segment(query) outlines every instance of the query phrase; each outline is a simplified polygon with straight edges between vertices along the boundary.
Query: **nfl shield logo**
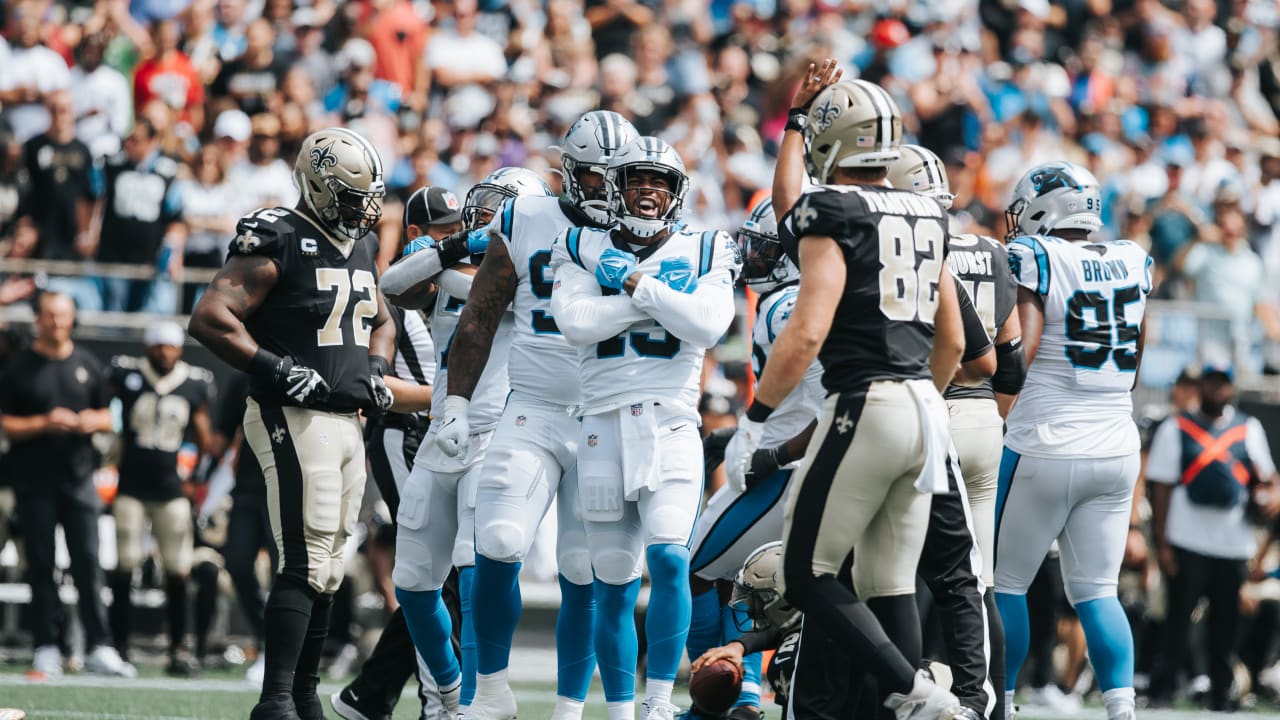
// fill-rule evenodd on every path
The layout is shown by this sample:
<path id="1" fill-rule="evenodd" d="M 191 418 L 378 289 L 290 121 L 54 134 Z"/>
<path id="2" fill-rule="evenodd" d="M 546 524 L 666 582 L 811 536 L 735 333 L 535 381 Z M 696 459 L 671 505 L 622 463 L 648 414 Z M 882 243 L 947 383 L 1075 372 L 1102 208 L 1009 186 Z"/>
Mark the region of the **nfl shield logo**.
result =
<path id="1" fill-rule="evenodd" d="M 598 436 L 594 434 L 590 434 L 587 439 L 587 443 L 589 447 L 596 447 L 598 443 Z"/>
<path id="2" fill-rule="evenodd" d="M 630 411 L 632 416 L 641 416 L 643 413 L 643 404 L 635 404 L 630 406 Z"/>
<path id="3" fill-rule="evenodd" d="M 526 417 L 522 415 L 517 417 L 515 420 L 515 426 L 524 426 L 526 423 Z"/>

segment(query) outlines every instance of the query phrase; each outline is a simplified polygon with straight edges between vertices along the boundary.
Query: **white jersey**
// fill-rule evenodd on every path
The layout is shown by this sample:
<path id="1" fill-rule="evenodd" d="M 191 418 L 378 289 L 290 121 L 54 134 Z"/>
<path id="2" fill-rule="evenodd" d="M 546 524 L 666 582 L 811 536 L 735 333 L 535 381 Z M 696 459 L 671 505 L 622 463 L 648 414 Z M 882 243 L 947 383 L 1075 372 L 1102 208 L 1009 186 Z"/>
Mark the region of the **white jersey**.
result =
<path id="1" fill-rule="evenodd" d="M 822 367 L 816 358 L 808 369 L 801 383 L 783 400 L 766 421 L 763 430 L 761 447 L 773 447 L 779 445 L 796 436 L 817 417 L 827 394 L 821 383 Z M 795 284 L 774 289 L 763 295 L 759 302 L 753 329 L 752 368 L 757 379 L 761 377 L 775 341 L 791 316 L 799 291 Z"/>
<path id="2" fill-rule="evenodd" d="M 432 385 L 437 371 L 436 350 L 427 324 L 421 312 L 390 306 L 390 310 L 397 327 L 396 349 L 395 357 L 390 369 L 393 375 L 402 380 L 420 385 Z M 423 411 L 415 414 L 425 417 L 427 413 Z"/>
<path id="3" fill-rule="evenodd" d="M 505 312 L 497 328 L 488 360 L 478 382 L 469 407 L 470 430 L 473 434 L 492 429 L 499 420 L 509 392 L 508 371 L 508 359 L 512 333 L 513 319 L 511 312 Z M 447 384 L 448 354 L 466 298 L 450 294 L 442 284 L 438 292 L 429 323 L 435 349 L 436 369 L 434 385 L 437 390 L 432 396 L 430 432 L 435 432 L 442 421 Z M 447 273 L 462 274 L 453 270 L 445 270 L 440 279 Z"/>
<path id="4" fill-rule="evenodd" d="M 547 402 L 568 406 L 579 402 L 578 352 L 565 341 L 550 310 L 553 281 L 551 266 L 552 249 L 555 238 L 575 224 L 566 214 L 559 198 L 529 195 L 516 197 L 506 202 L 488 226 L 490 233 L 504 242 L 517 276 L 517 286 L 512 306 L 514 317 L 514 336 L 511 342 L 510 383 L 512 389 Z"/>
<path id="5" fill-rule="evenodd" d="M 647 401 L 655 401 L 696 421 L 704 352 L 720 340 L 734 318 L 733 284 L 740 269 L 740 252 L 733 239 L 723 232 L 678 230 L 661 243 L 635 251 L 640 260 L 636 270 L 643 275 L 633 296 L 602 288 L 594 277 L 598 259 L 605 250 L 614 246 L 611 230 L 572 228 L 557 238 L 551 261 L 555 277 L 552 307 L 558 324 L 566 339 L 578 348 L 581 414 L 596 414 Z M 675 291 L 656 278 L 664 259 L 687 258 L 698 276 L 696 289 L 688 294 Z"/>
<path id="6" fill-rule="evenodd" d="M 1016 404 L 1007 419 L 1006 445 L 1015 452 L 1035 457 L 1072 457 L 1111 458 L 1137 453 L 1141 444 L 1133 418 L 1131 392 L 1137 368 L 1139 330 L 1152 284 L 1149 255 L 1129 240 L 1095 243 L 1069 242 L 1052 236 L 1027 236 L 1014 239 L 1009 246 L 1010 265 L 1018 285 L 1038 294 L 1043 300 L 1044 325 L 1038 350 Z"/>

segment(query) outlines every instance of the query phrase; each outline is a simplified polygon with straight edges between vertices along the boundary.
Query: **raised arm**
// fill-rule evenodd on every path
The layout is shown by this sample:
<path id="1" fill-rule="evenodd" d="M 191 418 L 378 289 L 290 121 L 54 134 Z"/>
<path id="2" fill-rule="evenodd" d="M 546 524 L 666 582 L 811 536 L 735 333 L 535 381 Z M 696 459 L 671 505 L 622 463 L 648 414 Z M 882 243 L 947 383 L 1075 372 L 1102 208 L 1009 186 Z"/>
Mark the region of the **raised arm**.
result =
<path id="1" fill-rule="evenodd" d="M 839 81 L 843 74 L 833 58 L 827 58 L 818 66 L 812 63 L 808 65 L 803 79 L 792 100 L 788 121 L 779 149 L 771 192 L 776 217 L 781 218 L 795 205 L 803 191 L 807 174 L 804 160 L 805 150 L 803 126 L 813 98 L 829 85 Z"/>
<path id="2" fill-rule="evenodd" d="M 480 266 L 470 283 L 470 291 L 449 350 L 451 360 L 446 393 L 470 399 L 486 364 L 498 326 L 503 314 L 514 298 L 518 280 L 505 242 L 495 242 L 490 245 Z M 454 294 L 445 283 L 443 274 L 441 284 L 445 291 Z"/>

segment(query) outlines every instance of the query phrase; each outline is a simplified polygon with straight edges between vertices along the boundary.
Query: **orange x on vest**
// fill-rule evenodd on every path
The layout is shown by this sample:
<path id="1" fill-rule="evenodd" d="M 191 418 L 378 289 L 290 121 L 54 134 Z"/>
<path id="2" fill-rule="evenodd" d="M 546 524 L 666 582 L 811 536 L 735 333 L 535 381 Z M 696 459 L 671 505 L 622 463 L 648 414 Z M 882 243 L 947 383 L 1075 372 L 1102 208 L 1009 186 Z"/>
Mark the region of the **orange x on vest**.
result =
<path id="1" fill-rule="evenodd" d="M 1238 442 L 1244 442 L 1247 434 L 1247 424 L 1243 423 L 1229 430 L 1219 437 L 1215 437 L 1188 418 L 1181 416 L 1178 419 L 1180 429 L 1186 433 L 1202 447 L 1201 454 L 1183 471 L 1181 483 L 1185 485 L 1190 483 L 1210 464 L 1215 461 L 1220 461 L 1229 466 L 1234 476 L 1240 484 L 1247 485 L 1250 479 L 1249 472 L 1240 461 L 1232 456 L 1229 452 L 1230 447 Z"/>

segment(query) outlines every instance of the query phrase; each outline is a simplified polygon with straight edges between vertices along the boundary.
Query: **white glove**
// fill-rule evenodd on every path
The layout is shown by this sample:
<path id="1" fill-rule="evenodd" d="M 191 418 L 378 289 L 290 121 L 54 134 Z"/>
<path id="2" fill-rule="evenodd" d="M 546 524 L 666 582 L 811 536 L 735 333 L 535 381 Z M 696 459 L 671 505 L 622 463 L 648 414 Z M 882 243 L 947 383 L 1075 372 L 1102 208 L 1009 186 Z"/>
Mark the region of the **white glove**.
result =
<path id="1" fill-rule="evenodd" d="M 737 430 L 726 446 L 724 463 L 729 487 L 736 492 L 742 493 L 746 488 L 746 476 L 750 469 L 752 457 L 761 444 L 764 423 L 750 420 L 744 416 L 739 417 Z"/>
<path id="2" fill-rule="evenodd" d="M 469 439 L 470 430 L 468 418 L 470 399 L 455 395 L 448 395 L 445 399 L 442 424 L 435 441 L 442 452 L 451 457 L 465 455 Z"/>

